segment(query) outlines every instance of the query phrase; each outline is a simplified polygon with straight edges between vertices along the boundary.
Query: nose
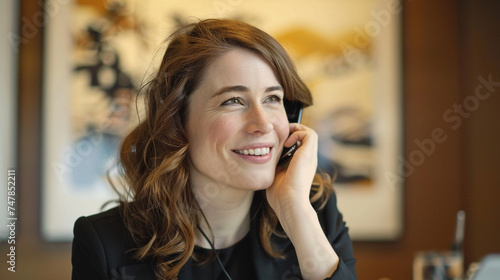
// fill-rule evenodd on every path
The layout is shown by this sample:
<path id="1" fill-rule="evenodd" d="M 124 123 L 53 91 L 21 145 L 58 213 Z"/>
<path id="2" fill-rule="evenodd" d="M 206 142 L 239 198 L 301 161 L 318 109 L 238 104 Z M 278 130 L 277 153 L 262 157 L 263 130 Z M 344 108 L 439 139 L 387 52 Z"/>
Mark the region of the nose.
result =
<path id="1" fill-rule="evenodd" d="M 248 133 L 255 134 L 266 134 L 271 132 L 274 128 L 270 115 L 262 106 L 256 106 L 248 111 L 247 118 L 247 124 L 246 129 Z"/>

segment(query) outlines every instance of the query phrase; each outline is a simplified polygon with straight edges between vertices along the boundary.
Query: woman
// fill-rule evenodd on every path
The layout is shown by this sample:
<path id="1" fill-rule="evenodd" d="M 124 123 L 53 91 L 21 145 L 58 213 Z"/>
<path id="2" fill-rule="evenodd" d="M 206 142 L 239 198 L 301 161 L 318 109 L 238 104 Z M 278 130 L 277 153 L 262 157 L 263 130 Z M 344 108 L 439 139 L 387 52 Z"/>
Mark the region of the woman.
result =
<path id="1" fill-rule="evenodd" d="M 131 195 L 122 199 L 120 206 L 103 213 L 78 219 L 75 224 L 73 248 L 73 279 L 339 279 L 356 279 L 352 246 L 347 229 L 336 207 L 336 199 L 328 176 L 316 174 L 317 162 L 317 134 L 306 126 L 289 122 L 283 105 L 284 100 L 298 102 L 308 107 L 312 102 L 311 94 L 296 72 L 286 52 L 271 36 L 252 26 L 235 20 L 205 20 L 186 26 L 173 34 L 156 75 L 145 88 L 147 116 L 125 139 L 121 149 L 120 159 Z M 297 143 L 301 145 L 287 163 L 278 165 L 282 149 Z"/>

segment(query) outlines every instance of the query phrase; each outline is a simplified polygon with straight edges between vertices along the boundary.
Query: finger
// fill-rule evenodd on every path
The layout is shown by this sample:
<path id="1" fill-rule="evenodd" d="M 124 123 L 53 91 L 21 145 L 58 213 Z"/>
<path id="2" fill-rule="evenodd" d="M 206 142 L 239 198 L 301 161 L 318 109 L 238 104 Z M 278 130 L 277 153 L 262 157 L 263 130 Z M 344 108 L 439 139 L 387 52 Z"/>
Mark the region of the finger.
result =
<path id="1" fill-rule="evenodd" d="M 302 124 L 296 123 L 290 123 L 289 125 L 290 133 L 292 133 L 296 131 L 305 130 L 312 130 L 312 129 Z"/>
<path id="2" fill-rule="evenodd" d="M 301 144 L 306 144 L 310 140 L 314 141 L 317 137 L 315 131 L 306 127 L 305 128 L 304 130 L 296 130 L 293 132 L 291 134 L 287 139 L 284 144 L 285 147 L 290 147 L 297 143 L 297 142 L 301 142 Z"/>
<path id="3" fill-rule="evenodd" d="M 305 131 L 309 129 L 309 128 L 303 125 L 295 123 L 290 123 L 289 126 L 289 131 L 290 135 L 284 143 L 285 147 L 290 147 L 294 145 L 297 141 L 301 141 L 300 140 L 298 137 L 298 135 L 295 135 L 293 134 L 299 131 Z"/>

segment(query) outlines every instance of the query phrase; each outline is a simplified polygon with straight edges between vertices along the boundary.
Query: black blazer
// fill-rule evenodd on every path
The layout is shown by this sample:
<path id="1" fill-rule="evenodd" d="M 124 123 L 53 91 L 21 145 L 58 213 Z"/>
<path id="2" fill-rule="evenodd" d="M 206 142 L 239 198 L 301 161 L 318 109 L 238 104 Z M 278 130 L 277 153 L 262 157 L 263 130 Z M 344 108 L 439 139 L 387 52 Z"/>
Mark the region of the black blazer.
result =
<path id="1" fill-rule="evenodd" d="M 122 279 L 151 280 L 155 279 L 154 266 L 151 262 L 140 262 L 132 258 L 130 250 L 136 247 L 129 232 L 125 227 L 118 208 L 114 208 L 105 212 L 87 217 L 80 217 L 76 222 L 74 228 L 74 237 L 72 251 L 72 280 L 90 280 L 111 279 L 115 280 Z M 260 244 L 258 232 L 258 223 L 255 218 L 251 223 L 250 235 L 253 264 L 258 279 L 302 279 L 301 277 L 297 258 L 291 242 L 287 239 L 276 238 L 272 241 L 281 249 L 285 249 L 286 259 L 280 259 L 269 257 Z M 348 234 L 348 230 L 336 205 L 336 196 L 332 195 L 325 208 L 318 212 L 319 220 L 328 239 L 341 260 L 336 271 L 329 279 L 357 279 L 351 240 Z M 178 280 L 193 279 L 191 273 L 197 266 L 190 259 L 181 270 L 178 276 Z"/>

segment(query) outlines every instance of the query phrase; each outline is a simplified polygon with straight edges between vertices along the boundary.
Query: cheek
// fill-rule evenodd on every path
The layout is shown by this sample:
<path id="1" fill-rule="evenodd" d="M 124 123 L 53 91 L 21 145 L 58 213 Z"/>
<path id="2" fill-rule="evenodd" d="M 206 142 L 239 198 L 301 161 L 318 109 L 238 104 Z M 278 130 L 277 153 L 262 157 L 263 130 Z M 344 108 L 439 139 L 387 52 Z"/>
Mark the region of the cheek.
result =
<path id="1" fill-rule="evenodd" d="M 201 153 L 209 153 L 212 151 L 214 151 L 223 146 L 234 136 L 235 132 L 235 125 L 234 121 L 230 118 L 222 118 L 206 119 L 200 118 L 196 124 L 196 128 L 191 129 L 192 140 L 190 139 L 193 149 L 202 149 Z"/>
<path id="2" fill-rule="evenodd" d="M 210 143 L 217 146 L 226 143 L 235 133 L 236 127 L 233 119 L 229 118 L 219 118 L 206 123 L 206 129 L 208 129 L 208 134 L 207 136 Z"/>
<path id="3" fill-rule="evenodd" d="M 284 142 L 288 137 L 290 133 L 290 129 L 288 120 L 286 116 L 287 115 L 283 115 L 278 117 L 277 120 L 274 125 L 276 133 L 277 133 L 280 143 L 283 144 Z"/>

